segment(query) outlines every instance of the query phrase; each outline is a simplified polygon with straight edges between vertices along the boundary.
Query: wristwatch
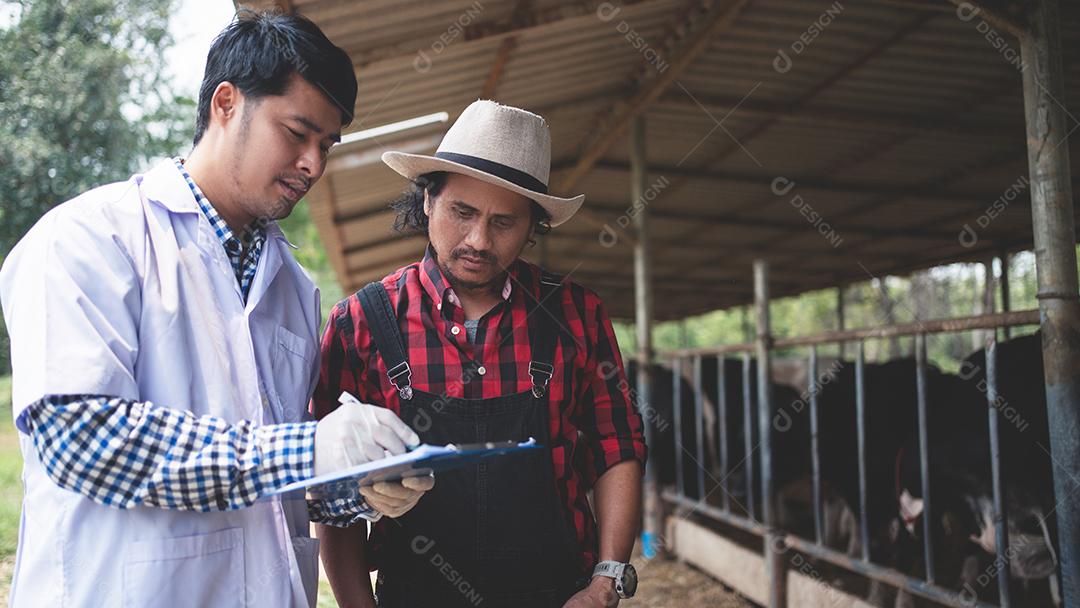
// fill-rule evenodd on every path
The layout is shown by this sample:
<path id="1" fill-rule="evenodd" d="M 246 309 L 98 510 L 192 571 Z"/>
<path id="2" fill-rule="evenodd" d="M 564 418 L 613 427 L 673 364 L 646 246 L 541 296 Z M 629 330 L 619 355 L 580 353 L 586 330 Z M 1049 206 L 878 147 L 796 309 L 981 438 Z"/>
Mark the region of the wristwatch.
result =
<path id="1" fill-rule="evenodd" d="M 628 599 L 633 597 L 636 591 L 638 581 L 636 571 L 630 563 L 623 563 L 615 561 L 601 561 L 595 567 L 593 573 L 593 577 L 602 576 L 614 579 L 616 592 L 621 599 Z"/>

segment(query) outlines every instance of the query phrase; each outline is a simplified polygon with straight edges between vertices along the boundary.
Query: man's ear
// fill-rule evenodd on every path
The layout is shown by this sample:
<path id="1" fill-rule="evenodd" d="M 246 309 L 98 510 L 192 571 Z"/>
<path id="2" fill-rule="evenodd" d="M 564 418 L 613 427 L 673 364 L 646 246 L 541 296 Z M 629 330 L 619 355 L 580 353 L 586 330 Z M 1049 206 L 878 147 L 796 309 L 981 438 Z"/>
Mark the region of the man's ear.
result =
<path id="1" fill-rule="evenodd" d="M 216 117 L 222 126 L 226 125 L 234 118 L 239 116 L 243 101 L 243 95 L 236 86 L 231 83 L 226 81 L 219 84 L 216 88 L 212 96 L 210 105 L 211 125 Z"/>
<path id="2" fill-rule="evenodd" d="M 423 209 L 426 216 L 430 219 L 431 211 L 431 206 L 432 202 L 429 193 L 427 189 L 423 189 L 424 200 Z"/>

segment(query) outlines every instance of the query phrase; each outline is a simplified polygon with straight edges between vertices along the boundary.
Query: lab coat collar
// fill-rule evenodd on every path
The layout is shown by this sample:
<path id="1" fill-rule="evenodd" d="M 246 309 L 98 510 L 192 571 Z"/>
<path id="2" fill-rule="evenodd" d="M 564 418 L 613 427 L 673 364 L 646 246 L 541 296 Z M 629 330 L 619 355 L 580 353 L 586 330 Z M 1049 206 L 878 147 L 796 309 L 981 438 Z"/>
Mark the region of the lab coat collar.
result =
<path id="1" fill-rule="evenodd" d="M 201 213 L 193 194 L 173 160 L 167 159 L 156 165 L 147 172 L 136 178 L 146 199 L 165 208 L 174 213 Z"/>

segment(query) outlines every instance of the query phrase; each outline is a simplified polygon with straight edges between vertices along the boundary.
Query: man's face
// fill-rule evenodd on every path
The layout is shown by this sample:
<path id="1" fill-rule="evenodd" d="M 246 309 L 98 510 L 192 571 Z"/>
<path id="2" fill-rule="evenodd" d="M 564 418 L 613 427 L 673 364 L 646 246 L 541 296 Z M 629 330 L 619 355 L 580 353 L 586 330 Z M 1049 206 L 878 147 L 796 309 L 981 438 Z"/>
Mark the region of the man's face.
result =
<path id="1" fill-rule="evenodd" d="M 533 226 L 530 200 L 521 195 L 492 184 L 462 174 L 449 174 L 446 183 L 437 196 L 425 199 L 425 212 L 429 219 L 429 238 L 443 272 L 454 287 L 469 290 L 501 287 L 501 283 L 496 285 L 503 273 L 520 255 L 532 233 Z"/>
<path id="2" fill-rule="evenodd" d="M 232 179 L 233 196 L 239 210 L 254 218 L 280 219 L 286 217 L 324 171 L 330 146 L 340 140 L 341 112 L 324 93 L 298 75 L 294 74 L 283 95 L 269 95 L 256 100 L 244 97 L 238 109 L 240 115 L 226 125 L 225 142 Z"/>

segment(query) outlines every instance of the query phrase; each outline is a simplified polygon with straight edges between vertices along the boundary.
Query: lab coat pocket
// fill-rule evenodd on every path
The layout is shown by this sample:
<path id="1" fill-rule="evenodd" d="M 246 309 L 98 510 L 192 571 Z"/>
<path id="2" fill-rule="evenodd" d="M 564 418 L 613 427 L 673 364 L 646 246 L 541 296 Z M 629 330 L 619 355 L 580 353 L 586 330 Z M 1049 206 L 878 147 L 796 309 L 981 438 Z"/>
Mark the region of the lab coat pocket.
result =
<path id="1" fill-rule="evenodd" d="M 245 605 L 245 568 L 243 528 L 232 528 L 201 535 L 129 542 L 125 549 L 123 576 L 124 608 L 142 608 L 148 606 L 193 607 L 239 607 Z"/>
<path id="2" fill-rule="evenodd" d="M 318 593 L 319 555 L 320 542 L 317 538 L 303 537 L 292 537 L 292 542 L 300 575 L 303 582 L 306 596 L 308 600 L 308 605 L 312 607 L 316 606 Z"/>
<path id="3" fill-rule="evenodd" d="M 276 342 L 272 356 L 274 392 L 280 409 L 280 422 L 297 422 L 302 420 L 309 398 L 308 389 L 313 375 L 314 345 L 303 339 L 282 326 L 278 326 L 276 332 Z"/>

